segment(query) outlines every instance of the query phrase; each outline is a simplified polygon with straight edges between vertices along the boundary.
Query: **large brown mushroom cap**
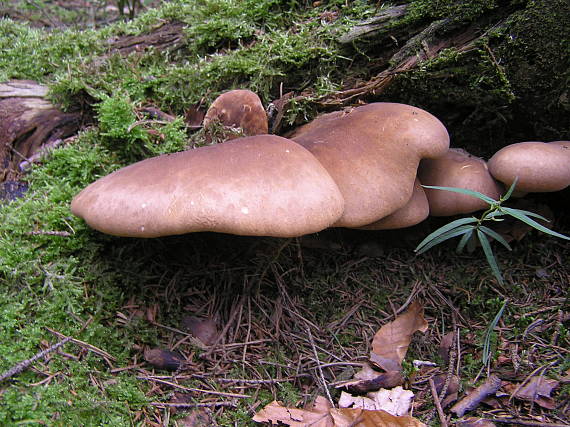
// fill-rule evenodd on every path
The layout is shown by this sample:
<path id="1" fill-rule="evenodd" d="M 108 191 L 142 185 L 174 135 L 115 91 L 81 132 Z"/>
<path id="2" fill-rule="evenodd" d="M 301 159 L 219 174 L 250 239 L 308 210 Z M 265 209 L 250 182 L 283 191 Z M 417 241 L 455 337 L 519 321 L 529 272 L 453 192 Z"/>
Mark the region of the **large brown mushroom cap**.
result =
<path id="1" fill-rule="evenodd" d="M 412 106 L 392 103 L 374 103 L 355 108 L 348 112 L 336 113 L 325 115 L 298 129 L 290 138 L 309 150 L 327 169 L 339 187 L 345 200 L 345 212 L 335 226 L 358 227 L 373 223 L 403 207 L 411 197 L 419 161 L 425 157 L 436 157 L 445 153 L 449 146 L 449 137 L 447 131 L 441 122 L 428 112 Z"/>
<path id="2" fill-rule="evenodd" d="M 494 199 L 499 199 L 503 189 L 500 184 L 493 179 L 488 170 L 486 162 L 482 159 L 472 155 L 462 149 L 451 148 L 444 156 L 434 159 L 425 159 L 421 161 L 418 170 L 418 177 L 424 185 L 462 188 L 482 193 Z M 475 197 L 448 191 L 425 188 L 430 208 L 430 215 L 435 216 L 449 216 L 474 212 L 488 207 L 487 203 Z"/>
<path id="3" fill-rule="evenodd" d="M 236 139 L 226 143 L 148 159 L 126 167 L 98 180 L 79 193 L 72 201 L 71 209 L 74 214 L 83 218 L 93 228 L 112 235 L 137 237 L 152 237 L 181 234 L 197 231 L 211 231 L 245 235 L 257 235 L 283 237 L 298 236 L 319 231 L 332 225 L 343 212 L 344 202 L 337 186 L 324 168 L 307 150 L 291 141 L 277 136 L 264 135 Z"/>
<path id="4" fill-rule="evenodd" d="M 523 142 L 512 144 L 501 149 L 492 156 L 488 163 L 490 173 L 498 180 L 509 186 L 518 178 L 516 190 L 520 192 L 548 192 L 559 191 L 570 185 L 570 152 L 563 140 L 554 143 L 534 142 Z"/>
<path id="5" fill-rule="evenodd" d="M 243 135 L 250 136 L 259 135 L 268 133 L 268 120 L 266 112 L 258 95 L 253 92 L 248 90 L 236 89 L 224 93 L 215 99 L 206 113 L 203 123 L 205 128 L 209 127 L 213 121 L 217 120 L 223 125 L 237 130 L 243 132 Z"/>
<path id="6" fill-rule="evenodd" d="M 429 204 L 424 190 L 418 178 L 416 178 L 411 198 L 404 206 L 393 213 L 373 223 L 359 228 L 365 230 L 386 230 L 410 227 L 420 223 L 428 217 L 430 212 Z"/>

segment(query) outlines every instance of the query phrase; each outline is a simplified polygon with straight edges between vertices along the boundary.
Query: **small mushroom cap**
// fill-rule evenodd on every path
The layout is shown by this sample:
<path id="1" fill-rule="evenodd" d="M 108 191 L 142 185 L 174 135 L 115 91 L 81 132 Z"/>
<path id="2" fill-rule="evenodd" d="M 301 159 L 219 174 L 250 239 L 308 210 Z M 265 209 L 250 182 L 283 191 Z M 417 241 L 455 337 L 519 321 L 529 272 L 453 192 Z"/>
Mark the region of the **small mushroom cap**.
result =
<path id="1" fill-rule="evenodd" d="M 266 112 L 258 95 L 249 90 L 236 89 L 224 93 L 215 99 L 206 113 L 203 124 L 207 129 L 213 121 L 217 119 L 225 126 L 233 128 L 241 129 L 244 135 L 249 136 L 259 135 L 268 133 L 268 120 Z"/>
<path id="2" fill-rule="evenodd" d="M 393 213 L 373 223 L 359 228 L 365 230 L 386 230 L 410 227 L 420 223 L 428 217 L 430 212 L 428 200 L 425 192 L 418 178 L 414 182 L 413 194 L 407 204 Z"/>
<path id="3" fill-rule="evenodd" d="M 441 122 L 428 112 L 412 106 L 393 103 L 374 103 L 355 108 L 348 112 L 338 112 L 325 115 L 302 127 L 295 131 L 291 138 L 309 150 L 327 169 L 339 187 L 345 199 L 345 212 L 335 226 L 356 228 L 373 223 L 403 207 L 411 198 L 418 165 L 421 158 L 442 156 L 449 148 L 449 137 L 447 131 Z"/>
<path id="4" fill-rule="evenodd" d="M 488 170 L 486 162 L 482 159 L 472 155 L 463 149 L 451 148 L 445 155 L 436 159 L 425 159 L 421 161 L 418 170 L 418 177 L 424 185 L 462 188 L 482 193 L 496 200 L 500 197 L 503 189 L 501 185 L 493 179 Z M 487 203 L 475 197 L 448 191 L 425 188 L 426 195 L 429 202 L 431 216 L 450 216 L 474 212 L 488 207 Z"/>
<path id="5" fill-rule="evenodd" d="M 304 148 L 285 138 L 269 135 L 238 138 L 222 144 L 151 158 L 128 166 L 98 180 L 79 193 L 70 204 L 72 213 L 82 218 L 93 228 L 112 235 L 136 237 L 155 237 L 199 231 L 211 231 L 244 235 L 292 237 L 319 231 L 332 225 L 343 213 L 344 201 L 336 184 L 321 164 Z"/>
<path id="6" fill-rule="evenodd" d="M 502 182 L 508 187 L 513 183 L 518 176 L 516 191 L 523 192 L 548 192 L 559 191 L 570 185 L 570 151 L 564 141 L 557 141 L 553 143 L 533 142 L 522 142 L 509 145 L 496 152 L 488 162 L 489 171 L 496 179 Z"/>

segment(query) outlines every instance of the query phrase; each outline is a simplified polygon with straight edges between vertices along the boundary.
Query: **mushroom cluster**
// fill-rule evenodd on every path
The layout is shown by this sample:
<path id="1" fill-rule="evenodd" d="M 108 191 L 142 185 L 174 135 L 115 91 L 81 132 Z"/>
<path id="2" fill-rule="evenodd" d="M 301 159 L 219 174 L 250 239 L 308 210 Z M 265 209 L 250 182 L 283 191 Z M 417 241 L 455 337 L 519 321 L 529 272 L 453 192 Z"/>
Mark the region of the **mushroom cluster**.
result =
<path id="1" fill-rule="evenodd" d="M 437 118 L 424 110 L 408 105 L 392 103 L 375 103 L 323 115 L 292 132 L 287 138 L 268 134 L 267 116 L 259 97 L 251 91 L 235 90 L 224 93 L 215 100 L 205 116 L 204 129 L 217 121 L 248 136 L 230 136 L 226 142 L 144 160 L 121 169 L 89 185 L 72 200 L 71 211 L 99 231 L 119 236 L 154 237 L 200 231 L 210 231 L 242 235 L 292 237 L 317 232 L 329 227 L 343 227 L 378 230 L 409 227 L 423 221 L 428 215 L 447 216 L 473 212 L 486 207 L 480 200 L 466 195 L 423 188 L 422 185 L 459 187 L 480 192 L 497 199 L 503 190 L 502 182 L 508 186 L 518 176 L 521 191 L 556 191 L 570 185 L 570 143 L 563 141 L 548 143 L 527 142 L 506 147 L 495 154 L 488 163 L 460 149 L 450 149 L 448 131 Z"/>

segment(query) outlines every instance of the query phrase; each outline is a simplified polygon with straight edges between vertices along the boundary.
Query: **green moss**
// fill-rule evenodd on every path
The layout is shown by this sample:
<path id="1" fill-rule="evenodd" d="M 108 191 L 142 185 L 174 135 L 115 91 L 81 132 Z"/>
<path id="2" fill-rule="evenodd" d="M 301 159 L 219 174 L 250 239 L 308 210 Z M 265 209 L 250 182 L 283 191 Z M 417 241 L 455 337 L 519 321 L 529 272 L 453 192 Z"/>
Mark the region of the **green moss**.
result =
<path id="1" fill-rule="evenodd" d="M 410 7 L 406 19 L 408 21 L 414 20 L 437 19 L 447 19 L 453 22 L 471 22 L 485 13 L 498 7 L 498 1 L 494 0 L 415 0 L 410 3 Z"/>

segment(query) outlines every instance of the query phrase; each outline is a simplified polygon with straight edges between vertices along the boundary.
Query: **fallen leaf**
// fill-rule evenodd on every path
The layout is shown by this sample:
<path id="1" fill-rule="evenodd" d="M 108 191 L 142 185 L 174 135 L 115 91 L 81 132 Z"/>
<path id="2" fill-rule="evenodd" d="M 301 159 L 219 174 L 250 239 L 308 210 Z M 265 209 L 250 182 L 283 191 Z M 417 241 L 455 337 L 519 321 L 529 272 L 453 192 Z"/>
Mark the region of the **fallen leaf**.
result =
<path id="1" fill-rule="evenodd" d="M 161 349 L 155 348 L 157 349 L 148 349 L 144 351 L 144 356 L 145 360 L 155 368 L 160 369 L 172 371 L 176 371 L 185 361 L 183 357 L 178 353 L 167 350 Z"/>
<path id="2" fill-rule="evenodd" d="M 382 389 L 376 392 L 368 393 L 367 397 L 359 396 L 354 396 L 346 392 L 342 392 L 338 404 L 340 408 L 357 408 L 371 410 L 382 410 L 396 416 L 405 415 L 409 412 L 414 393 L 401 387 L 396 387 L 390 390 Z"/>
<path id="3" fill-rule="evenodd" d="M 372 344 L 371 362 L 375 364 L 386 371 L 400 371 L 402 362 L 409 346 L 413 334 L 417 331 L 425 332 L 429 326 L 423 316 L 423 308 L 418 301 L 414 301 L 405 313 L 399 316 L 393 321 L 381 327 L 379 331 L 375 334 Z"/>
<path id="4" fill-rule="evenodd" d="M 439 349 L 438 347 L 438 352 L 439 356 L 443 359 L 446 364 L 449 362 L 449 353 L 452 346 L 455 334 L 454 332 L 449 332 L 449 333 L 443 336 L 440 342 Z"/>
<path id="5" fill-rule="evenodd" d="M 442 399 L 441 404 L 442 408 L 445 408 L 458 399 L 458 395 L 460 382 L 459 377 L 455 375 L 451 375 L 444 398 Z M 433 378 L 437 393 L 440 394 L 447 380 L 447 374 L 441 374 L 434 377 Z"/>
<path id="6" fill-rule="evenodd" d="M 211 346 L 215 341 L 219 333 L 217 327 L 216 322 L 210 318 L 199 318 L 195 316 L 185 316 L 181 322 L 182 328 L 201 341 L 206 346 Z"/>
<path id="7" fill-rule="evenodd" d="M 279 402 L 275 401 L 267 405 L 253 417 L 254 421 L 262 423 L 269 423 L 274 425 L 281 424 L 293 427 L 428 427 L 415 418 L 408 416 L 395 416 L 381 410 L 368 410 L 348 408 L 333 409 L 325 398 L 318 396 L 312 409 L 303 409 L 289 408 L 282 406 Z"/>
<path id="8" fill-rule="evenodd" d="M 177 421 L 179 427 L 208 427 L 214 425 L 213 421 L 211 417 L 204 408 L 198 408 L 191 411 L 190 414 L 183 418 Z"/>
<path id="9" fill-rule="evenodd" d="M 354 375 L 354 379 L 339 384 L 335 387 L 345 389 L 351 393 L 356 393 L 363 394 L 371 391 L 375 391 L 384 388 L 389 389 L 403 384 L 404 380 L 401 371 L 381 372 L 376 370 L 369 364 L 365 364 L 361 370 Z"/>
<path id="10" fill-rule="evenodd" d="M 395 416 L 381 410 L 373 411 L 369 410 L 345 408 L 339 409 L 331 409 L 330 412 L 334 422 L 333 427 L 427 427 L 425 424 L 414 418 L 409 416 Z"/>
<path id="11" fill-rule="evenodd" d="M 368 397 L 362 396 L 354 396 L 348 393 L 343 391 L 339 399 L 338 404 L 340 408 L 357 408 L 370 410 L 374 410 L 378 409 L 374 400 Z"/>
<path id="12" fill-rule="evenodd" d="M 329 411 L 331 407 L 330 403 L 322 396 L 318 396 L 312 409 L 301 409 L 284 407 L 279 402 L 275 401 L 267 405 L 253 417 L 253 421 L 274 424 L 282 423 L 292 427 L 305 427 L 310 425 L 312 427 L 336 427 Z"/>
<path id="13" fill-rule="evenodd" d="M 551 397 L 550 397 L 552 390 L 559 386 L 559 382 L 555 380 L 546 378 L 539 376 L 531 377 L 520 389 L 515 384 L 508 384 L 503 388 L 514 397 L 519 399 L 533 401 L 539 405 L 547 409 L 554 409 L 557 405 Z"/>

